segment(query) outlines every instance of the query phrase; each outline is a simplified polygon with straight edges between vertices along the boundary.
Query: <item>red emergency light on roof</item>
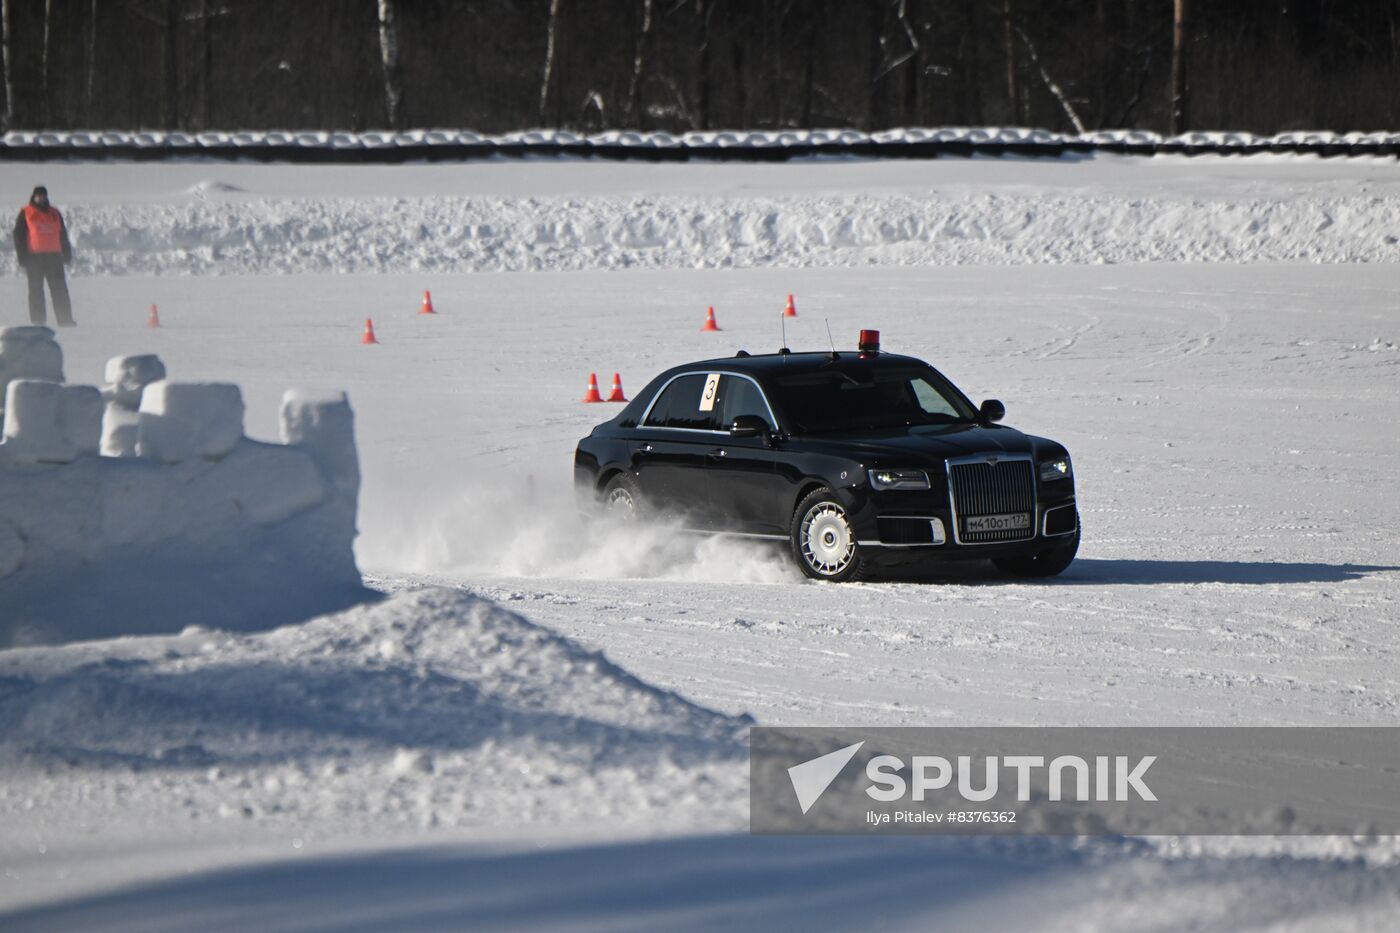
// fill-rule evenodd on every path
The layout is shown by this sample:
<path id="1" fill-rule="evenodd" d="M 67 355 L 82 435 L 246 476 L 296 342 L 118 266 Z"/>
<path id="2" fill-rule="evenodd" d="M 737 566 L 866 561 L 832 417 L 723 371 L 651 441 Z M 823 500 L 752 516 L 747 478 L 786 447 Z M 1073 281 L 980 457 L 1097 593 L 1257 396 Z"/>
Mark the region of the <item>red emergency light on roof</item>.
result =
<path id="1" fill-rule="evenodd" d="M 880 353 L 880 335 L 878 330 L 874 330 L 862 329 L 860 333 L 858 348 L 862 356 L 872 356 Z"/>

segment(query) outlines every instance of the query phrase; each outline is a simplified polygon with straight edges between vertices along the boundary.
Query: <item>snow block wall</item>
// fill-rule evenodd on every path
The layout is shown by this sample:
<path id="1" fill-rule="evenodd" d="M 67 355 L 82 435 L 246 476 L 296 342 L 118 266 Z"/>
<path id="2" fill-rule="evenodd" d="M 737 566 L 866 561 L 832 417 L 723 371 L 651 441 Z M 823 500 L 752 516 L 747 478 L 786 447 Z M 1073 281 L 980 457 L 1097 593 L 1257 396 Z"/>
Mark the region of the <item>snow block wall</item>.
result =
<path id="1" fill-rule="evenodd" d="M 190 624 L 238 630 L 266 629 L 347 607 L 375 595 L 363 587 L 353 555 L 359 476 L 351 410 L 345 395 L 323 398 L 288 392 L 282 404 L 280 445 L 258 442 L 243 436 L 243 401 L 237 385 L 172 383 L 154 356 L 120 357 L 108 362 L 104 389 L 62 383 L 62 352 L 47 327 L 25 327 L 0 330 L 0 381 L 5 401 L 0 457 L 0 647 L 181 630 Z"/>

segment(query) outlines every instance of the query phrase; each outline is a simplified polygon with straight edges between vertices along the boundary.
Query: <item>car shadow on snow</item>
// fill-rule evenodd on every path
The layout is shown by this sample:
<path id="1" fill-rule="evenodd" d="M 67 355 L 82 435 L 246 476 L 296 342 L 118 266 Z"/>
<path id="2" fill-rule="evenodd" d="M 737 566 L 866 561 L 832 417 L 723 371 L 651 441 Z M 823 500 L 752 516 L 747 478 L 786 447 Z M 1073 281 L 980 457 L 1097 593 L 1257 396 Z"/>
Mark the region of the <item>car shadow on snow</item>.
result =
<path id="1" fill-rule="evenodd" d="M 1306 562 L 1200 560 L 1160 560 L 1079 558 L 1059 576 L 1043 579 L 1015 577 L 999 571 L 989 562 L 982 561 L 953 564 L 929 569 L 913 568 L 882 574 L 879 579 L 895 582 L 987 585 L 994 584 L 1041 584 L 1051 586 L 1094 585 L 1159 585 L 1225 584 L 1238 585 L 1329 584 L 1362 579 L 1375 574 L 1400 572 L 1400 566 Z"/>
<path id="2" fill-rule="evenodd" d="M 768 837 L 730 834 L 557 846 L 428 845 L 412 848 L 316 855 L 189 873 L 9 912 L 0 907 L 0 925 L 9 930 L 91 929 L 161 931 L 244 929 L 617 931 L 621 930 L 726 931 L 900 929 L 1098 929 L 1107 917 L 1143 917 L 1143 927 L 1220 928 L 1223 902 L 1235 927 L 1333 925 L 1393 911 L 1398 869 L 1350 860 L 1273 856 L 1157 858 L 1133 843 L 1091 849 L 1067 840 L 876 837 Z"/>
<path id="3" fill-rule="evenodd" d="M 1077 560 L 1054 582 L 1074 584 L 1234 584 L 1257 585 L 1338 583 L 1361 579 L 1374 574 L 1400 571 L 1398 566 L 1301 562 L 1199 560 L 1123 560 L 1086 558 Z"/>
<path id="4" fill-rule="evenodd" d="M 177 877 L 0 915 L 6 930 L 99 928 L 155 930 L 309 928 L 369 930 L 407 929 L 544 930 L 678 930 L 859 929 L 876 920 L 895 927 L 918 927 L 933 905 L 943 912 L 1005 895 L 1079 867 L 1083 860 L 1063 846 L 1027 855 L 1006 844 L 985 853 L 958 841 L 909 838 L 850 839 L 772 838 L 726 835 L 506 851 L 441 846 L 280 861 Z"/>

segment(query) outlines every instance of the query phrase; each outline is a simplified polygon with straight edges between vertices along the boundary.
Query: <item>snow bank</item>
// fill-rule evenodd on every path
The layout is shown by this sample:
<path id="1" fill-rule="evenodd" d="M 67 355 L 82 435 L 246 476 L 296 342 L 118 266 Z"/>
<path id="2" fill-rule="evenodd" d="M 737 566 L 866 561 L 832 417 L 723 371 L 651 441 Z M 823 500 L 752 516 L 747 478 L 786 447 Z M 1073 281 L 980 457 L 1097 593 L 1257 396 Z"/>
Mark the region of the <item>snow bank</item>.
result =
<path id="1" fill-rule="evenodd" d="M 344 833 L 405 827 L 635 819 L 656 808 L 691 807 L 691 818 L 717 806 L 735 827 L 744 819 L 748 717 L 723 716 L 638 680 L 600 655 L 489 602 L 461 592 L 428 589 L 267 633 L 240 635 L 194 628 L 174 637 L 0 652 L 0 760 L 11 793 L 0 795 L 0 822 L 13 827 L 30 812 L 62 821 L 64 794 L 86 786 L 85 799 L 111 801 L 102 823 L 152 812 L 167 828 L 180 821 L 257 820 L 299 827 L 316 818 Z"/>
<path id="2" fill-rule="evenodd" d="M 627 194 L 524 198 L 450 195 L 424 197 L 196 198 L 144 203 L 71 205 L 80 268 L 87 274 L 147 274 L 435 272 L 829 266 L 1218 261 L 1396 261 L 1400 256 L 1400 198 L 1321 190 L 1245 196 L 1197 192 L 1158 192 L 1007 187 L 993 192 L 958 186 L 917 192 L 750 195 Z"/>
<path id="3" fill-rule="evenodd" d="M 290 393 L 283 403 L 283 444 L 258 443 L 243 436 L 241 393 L 236 386 L 148 382 L 139 395 L 139 413 L 131 410 L 137 386 L 165 370 L 154 356 L 110 360 L 106 391 L 27 377 L 8 381 L 0 459 L 0 646 L 173 631 L 194 623 L 244 629 L 268 628 L 366 599 L 352 553 L 359 480 L 350 409 L 344 395 L 321 400 Z M 0 372 L 61 372 L 61 351 L 46 327 L 0 330 Z"/>

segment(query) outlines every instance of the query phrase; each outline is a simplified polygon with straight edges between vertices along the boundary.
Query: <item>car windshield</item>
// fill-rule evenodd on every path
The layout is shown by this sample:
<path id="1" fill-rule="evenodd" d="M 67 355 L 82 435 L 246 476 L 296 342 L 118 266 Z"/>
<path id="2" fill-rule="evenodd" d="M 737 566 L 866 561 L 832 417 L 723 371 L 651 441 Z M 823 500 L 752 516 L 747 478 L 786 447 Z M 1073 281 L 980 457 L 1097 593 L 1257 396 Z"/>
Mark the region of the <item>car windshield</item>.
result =
<path id="1" fill-rule="evenodd" d="M 927 368 L 897 368 L 847 364 L 813 372 L 783 376 L 774 380 L 775 393 L 796 434 L 820 434 L 864 430 L 879 430 L 931 425 L 943 426 L 974 421 L 976 413 L 961 395 L 936 372 Z"/>

